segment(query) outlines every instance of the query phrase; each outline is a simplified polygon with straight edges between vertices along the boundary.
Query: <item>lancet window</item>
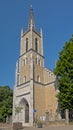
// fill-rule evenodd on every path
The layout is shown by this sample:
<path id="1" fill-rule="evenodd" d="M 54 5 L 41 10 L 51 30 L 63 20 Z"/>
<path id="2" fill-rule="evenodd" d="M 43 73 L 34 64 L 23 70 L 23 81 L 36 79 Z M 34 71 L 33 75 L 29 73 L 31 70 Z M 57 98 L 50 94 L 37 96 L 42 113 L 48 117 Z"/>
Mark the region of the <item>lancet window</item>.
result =
<path id="1" fill-rule="evenodd" d="M 35 51 L 38 52 L 38 40 L 39 39 L 35 38 Z"/>
<path id="2" fill-rule="evenodd" d="M 26 38 L 26 53 L 28 50 L 28 38 Z"/>

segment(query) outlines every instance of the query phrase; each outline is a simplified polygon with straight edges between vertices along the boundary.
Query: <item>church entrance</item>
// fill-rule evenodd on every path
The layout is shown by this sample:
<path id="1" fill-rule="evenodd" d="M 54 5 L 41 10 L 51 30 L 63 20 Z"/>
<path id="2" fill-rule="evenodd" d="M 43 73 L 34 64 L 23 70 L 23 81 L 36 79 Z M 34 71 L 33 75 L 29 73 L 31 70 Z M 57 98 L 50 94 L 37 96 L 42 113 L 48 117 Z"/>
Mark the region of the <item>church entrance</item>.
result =
<path id="1" fill-rule="evenodd" d="M 26 99 L 23 98 L 23 100 L 22 98 L 19 104 L 19 106 L 23 107 L 22 108 L 20 116 L 20 120 L 24 121 L 25 123 L 29 123 L 29 105 Z"/>

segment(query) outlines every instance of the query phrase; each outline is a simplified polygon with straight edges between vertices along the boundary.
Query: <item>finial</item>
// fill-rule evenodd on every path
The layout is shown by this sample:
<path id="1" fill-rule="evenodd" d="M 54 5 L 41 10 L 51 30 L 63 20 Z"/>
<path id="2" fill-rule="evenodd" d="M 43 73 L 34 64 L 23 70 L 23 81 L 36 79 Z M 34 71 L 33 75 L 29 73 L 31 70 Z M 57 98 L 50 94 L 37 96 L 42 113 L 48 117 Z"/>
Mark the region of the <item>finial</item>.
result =
<path id="1" fill-rule="evenodd" d="M 42 33 L 42 27 L 40 30 L 41 38 L 43 34 Z"/>
<path id="2" fill-rule="evenodd" d="M 23 36 L 23 27 L 21 30 L 21 36 Z"/>
<path id="3" fill-rule="evenodd" d="M 30 6 L 30 9 L 32 9 L 32 3 Z"/>

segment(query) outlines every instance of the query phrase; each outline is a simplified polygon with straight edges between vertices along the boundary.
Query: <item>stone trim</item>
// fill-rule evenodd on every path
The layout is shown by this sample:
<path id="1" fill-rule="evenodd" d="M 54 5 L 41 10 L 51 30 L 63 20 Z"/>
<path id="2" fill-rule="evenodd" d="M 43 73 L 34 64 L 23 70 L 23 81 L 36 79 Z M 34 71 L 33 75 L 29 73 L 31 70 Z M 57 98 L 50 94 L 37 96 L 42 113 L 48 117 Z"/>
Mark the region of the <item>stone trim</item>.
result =
<path id="1" fill-rule="evenodd" d="M 47 87 L 47 85 L 50 85 L 50 84 L 56 83 L 56 80 L 52 82 L 50 82 L 45 84 L 34 80 L 33 80 L 33 82 Z M 22 89 L 23 87 L 27 87 L 29 84 L 27 84 L 30 83 L 30 81 L 28 81 L 26 83 L 21 84 L 15 87 L 18 87 L 18 89 Z M 24 84 L 25 86 L 23 86 Z M 25 84 L 26 84 L 26 85 Z M 23 87 L 22 86 L 23 86 Z"/>
<path id="2" fill-rule="evenodd" d="M 27 87 L 29 85 L 30 81 L 28 81 L 24 83 L 16 86 L 16 87 L 20 88 L 19 87 L 23 88 L 22 87 Z M 23 85 L 24 85 L 25 86 L 23 86 Z"/>
<path id="3" fill-rule="evenodd" d="M 47 85 L 53 84 L 57 82 L 55 81 L 45 84 L 45 87 L 47 87 Z"/>
<path id="4" fill-rule="evenodd" d="M 19 97 L 30 94 L 30 92 L 29 92 L 27 93 L 25 93 L 17 96 L 15 97 Z"/>
<path id="5" fill-rule="evenodd" d="M 28 30 L 27 31 L 23 33 L 22 37 L 24 37 L 27 33 L 31 31 L 30 29 Z M 40 38 L 41 36 L 39 35 L 41 34 L 32 29 L 32 31 L 38 35 Z"/>
<path id="6" fill-rule="evenodd" d="M 39 81 L 35 81 L 33 82 L 44 86 L 47 87 L 47 85 L 49 85 L 55 83 L 57 82 L 55 81 L 49 83 L 46 83 L 46 84 L 38 82 Z"/>
<path id="7" fill-rule="evenodd" d="M 37 54 L 41 56 L 43 58 L 45 57 L 43 56 L 39 53 L 32 49 L 29 49 L 28 51 L 19 56 L 19 58 L 31 51 L 33 51 Z"/>

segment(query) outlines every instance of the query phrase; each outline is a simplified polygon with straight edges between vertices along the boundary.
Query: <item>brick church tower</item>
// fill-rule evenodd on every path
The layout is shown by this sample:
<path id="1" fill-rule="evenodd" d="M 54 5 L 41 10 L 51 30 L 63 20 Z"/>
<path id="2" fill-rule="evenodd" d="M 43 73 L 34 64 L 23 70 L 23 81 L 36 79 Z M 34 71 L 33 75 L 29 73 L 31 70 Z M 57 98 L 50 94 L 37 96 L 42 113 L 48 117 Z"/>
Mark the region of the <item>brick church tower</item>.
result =
<path id="1" fill-rule="evenodd" d="M 56 81 L 56 77 L 53 72 L 48 69 L 44 67 L 44 63 L 43 48 L 43 41 L 42 30 L 39 32 L 36 31 L 35 23 L 34 20 L 34 16 L 32 7 L 31 6 L 30 11 L 28 26 L 28 27 L 25 33 L 22 28 L 21 32 L 21 36 L 20 51 L 20 55 L 19 59 L 16 64 L 15 81 L 13 99 L 13 122 L 22 122 L 23 126 L 33 126 L 34 117 L 34 113 L 36 113 L 36 116 L 37 120 L 44 119 L 45 121 L 46 116 L 46 112 L 50 113 L 49 114 L 48 118 L 54 120 L 58 107 L 58 103 L 56 97 L 57 92 L 56 91 L 56 85 L 55 87 Z M 21 110 L 17 113 L 16 114 L 16 109 L 18 108 Z"/>

